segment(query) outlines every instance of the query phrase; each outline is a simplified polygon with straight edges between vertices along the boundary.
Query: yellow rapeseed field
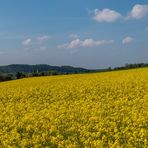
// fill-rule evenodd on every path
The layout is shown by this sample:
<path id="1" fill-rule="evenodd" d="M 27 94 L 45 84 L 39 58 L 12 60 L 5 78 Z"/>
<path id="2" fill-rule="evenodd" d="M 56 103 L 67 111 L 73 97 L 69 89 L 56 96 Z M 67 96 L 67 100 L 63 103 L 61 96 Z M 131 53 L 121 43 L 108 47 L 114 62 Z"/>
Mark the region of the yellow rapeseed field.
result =
<path id="1" fill-rule="evenodd" d="M 18 80 L 0 83 L 0 147 L 4 148 L 11 147 L 36 147 L 49 147 L 54 148 L 58 147 L 63 148 L 88 148 L 86 147 L 99 148 L 107 147 L 116 148 L 130 148 L 134 147 L 141 148 L 147 148 L 148 146 L 148 101 L 148 68 L 144 68 L 142 69 L 138 69 L 112 72 L 91 74 L 83 74 L 47 77 L 29 78 Z"/>

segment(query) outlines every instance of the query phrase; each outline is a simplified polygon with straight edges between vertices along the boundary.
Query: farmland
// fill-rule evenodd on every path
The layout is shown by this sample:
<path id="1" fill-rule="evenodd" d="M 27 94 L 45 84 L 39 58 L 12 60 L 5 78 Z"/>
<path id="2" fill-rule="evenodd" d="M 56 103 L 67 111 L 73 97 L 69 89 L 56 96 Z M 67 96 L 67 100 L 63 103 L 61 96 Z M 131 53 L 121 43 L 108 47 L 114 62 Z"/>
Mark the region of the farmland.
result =
<path id="1" fill-rule="evenodd" d="M 52 147 L 68 147 L 72 148 L 83 147 L 141 147 L 147 147 L 148 113 L 148 68 L 102 73 L 69 75 L 33 78 L 28 78 L 0 83 L 0 147 L 43 147 L 47 146 Z"/>

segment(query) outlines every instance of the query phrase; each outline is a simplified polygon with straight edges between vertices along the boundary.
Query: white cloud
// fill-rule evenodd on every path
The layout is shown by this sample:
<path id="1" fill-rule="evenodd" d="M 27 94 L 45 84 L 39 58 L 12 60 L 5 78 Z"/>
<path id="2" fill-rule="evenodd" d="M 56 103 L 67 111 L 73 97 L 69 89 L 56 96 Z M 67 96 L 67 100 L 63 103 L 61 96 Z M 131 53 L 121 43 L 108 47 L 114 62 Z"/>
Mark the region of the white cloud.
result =
<path id="1" fill-rule="evenodd" d="M 89 10 L 89 14 L 93 14 L 93 19 L 97 21 L 98 22 L 105 22 L 109 23 L 114 22 L 120 19 L 129 20 L 137 19 L 135 20 L 141 19 L 147 17 L 148 17 L 148 5 L 146 4 L 140 5 L 142 4 L 138 4 L 134 5 L 132 9 L 128 14 L 127 16 L 124 16 L 118 12 L 117 11 L 106 8 L 101 10 L 97 9 L 94 10 L 90 12 Z"/>
<path id="2" fill-rule="evenodd" d="M 69 37 L 74 39 L 79 38 L 79 35 L 75 34 L 70 34 Z"/>
<path id="3" fill-rule="evenodd" d="M 127 20 L 132 19 L 141 19 L 148 16 L 148 5 L 144 5 L 136 4 L 132 9 L 131 11 L 126 18 Z"/>
<path id="4" fill-rule="evenodd" d="M 75 39 L 68 43 L 61 45 L 58 46 L 58 48 L 63 48 L 70 49 L 81 48 L 84 47 L 82 48 L 94 47 L 98 47 L 98 46 L 111 44 L 115 41 L 111 40 L 94 40 L 90 38 L 90 39 L 81 40 L 78 38 L 76 39 Z"/>
<path id="5" fill-rule="evenodd" d="M 21 43 L 24 45 L 30 45 L 32 41 L 31 38 L 29 38 L 25 40 Z"/>
<path id="6" fill-rule="evenodd" d="M 37 37 L 37 39 L 39 42 L 43 42 L 48 40 L 49 38 L 50 37 L 46 35 L 42 35 L 44 36 Z"/>
<path id="7" fill-rule="evenodd" d="M 92 39 L 86 39 L 85 41 L 84 39 L 82 46 L 84 47 L 88 47 L 99 46 L 104 45 L 111 44 L 115 41 L 111 40 L 98 40 L 96 41 Z"/>
<path id="8" fill-rule="evenodd" d="M 58 48 L 76 48 L 81 46 L 82 42 L 80 39 L 75 39 L 69 43 L 64 44 L 60 45 L 58 45 Z"/>
<path id="9" fill-rule="evenodd" d="M 40 46 L 44 44 L 50 37 L 46 35 L 44 35 L 42 36 L 30 38 L 28 38 L 21 43 L 26 46 L 32 45 L 31 46 L 33 47 Z"/>
<path id="10" fill-rule="evenodd" d="M 132 37 L 128 36 L 126 37 L 122 40 L 123 45 L 124 44 L 128 44 L 132 42 L 133 42 L 134 39 Z"/>
<path id="11" fill-rule="evenodd" d="M 96 9 L 94 10 L 94 14 L 93 19 L 97 21 L 98 22 L 108 22 L 109 23 L 114 22 L 121 18 L 122 17 L 120 13 L 115 11 L 116 10 L 113 10 L 105 8 L 106 9 L 100 10 Z"/>

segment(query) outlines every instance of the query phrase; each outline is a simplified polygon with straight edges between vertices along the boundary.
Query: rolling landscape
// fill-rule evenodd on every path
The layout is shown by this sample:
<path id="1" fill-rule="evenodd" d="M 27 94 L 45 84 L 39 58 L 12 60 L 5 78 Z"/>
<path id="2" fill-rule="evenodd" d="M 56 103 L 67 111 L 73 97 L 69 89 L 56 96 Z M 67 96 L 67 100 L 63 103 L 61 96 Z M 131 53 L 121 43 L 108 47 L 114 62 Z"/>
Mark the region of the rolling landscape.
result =
<path id="1" fill-rule="evenodd" d="M 65 0 L 61 1 L 55 0 L 39 0 L 21 1 L 15 0 L 11 1 L 7 0 L 0 0 L 0 99 L 0 148 L 148 148 L 148 41 L 148 4 L 147 0 L 137 0 L 133 1 L 125 0 L 112 0 L 108 1 L 100 0 Z"/>

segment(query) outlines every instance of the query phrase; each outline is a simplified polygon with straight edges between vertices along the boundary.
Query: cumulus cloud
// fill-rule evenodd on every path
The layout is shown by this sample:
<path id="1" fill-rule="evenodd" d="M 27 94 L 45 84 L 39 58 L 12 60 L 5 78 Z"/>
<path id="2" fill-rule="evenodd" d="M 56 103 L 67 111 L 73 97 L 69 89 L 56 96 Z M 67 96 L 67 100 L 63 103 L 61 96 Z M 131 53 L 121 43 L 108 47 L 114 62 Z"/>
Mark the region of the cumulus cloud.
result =
<path id="1" fill-rule="evenodd" d="M 96 9 L 92 11 L 91 10 L 91 14 L 93 14 L 93 17 L 92 18 L 98 22 L 104 22 L 111 23 L 116 21 L 120 19 L 127 20 L 135 20 L 133 19 L 137 20 L 147 17 L 148 17 L 148 5 L 146 4 L 137 4 L 135 5 L 134 5 L 132 9 L 128 14 L 129 15 L 124 16 L 118 12 L 117 11 L 106 8 L 101 10 L 97 9 Z M 90 12 L 89 13 L 90 15 Z"/>
<path id="2" fill-rule="evenodd" d="M 24 45 L 30 45 L 32 41 L 31 38 L 29 38 L 25 40 L 21 43 Z"/>
<path id="3" fill-rule="evenodd" d="M 34 47 L 44 45 L 46 42 L 46 40 L 47 42 L 50 37 L 48 35 L 44 35 L 42 36 L 36 37 L 28 38 L 21 43 L 25 46 L 29 46 Z"/>
<path id="4" fill-rule="evenodd" d="M 97 21 L 98 22 L 105 22 L 109 23 L 114 22 L 121 18 L 122 17 L 120 13 L 114 10 L 108 9 L 106 8 L 102 10 L 96 9 L 94 10 L 94 14 L 93 19 Z"/>
<path id="5" fill-rule="evenodd" d="M 90 38 L 91 39 L 88 39 L 82 40 L 78 38 L 76 39 L 75 39 L 68 43 L 61 45 L 58 46 L 58 48 L 74 49 L 78 48 L 82 48 L 83 46 L 83 48 L 94 47 L 98 47 L 98 46 L 111 44 L 115 41 L 111 40 L 94 40 Z"/>
<path id="6" fill-rule="evenodd" d="M 42 35 L 44 36 L 37 37 L 37 39 L 39 42 L 43 42 L 48 40 L 49 38 L 49 36 L 47 35 Z"/>
<path id="7" fill-rule="evenodd" d="M 131 11 L 126 18 L 127 20 L 132 19 L 138 19 L 136 20 L 141 19 L 148 16 L 148 5 L 144 5 L 136 4 L 132 9 Z"/>
<path id="8" fill-rule="evenodd" d="M 122 40 L 123 45 L 124 44 L 128 44 L 132 42 L 133 42 L 134 39 L 132 37 L 128 36 L 126 37 Z"/>

